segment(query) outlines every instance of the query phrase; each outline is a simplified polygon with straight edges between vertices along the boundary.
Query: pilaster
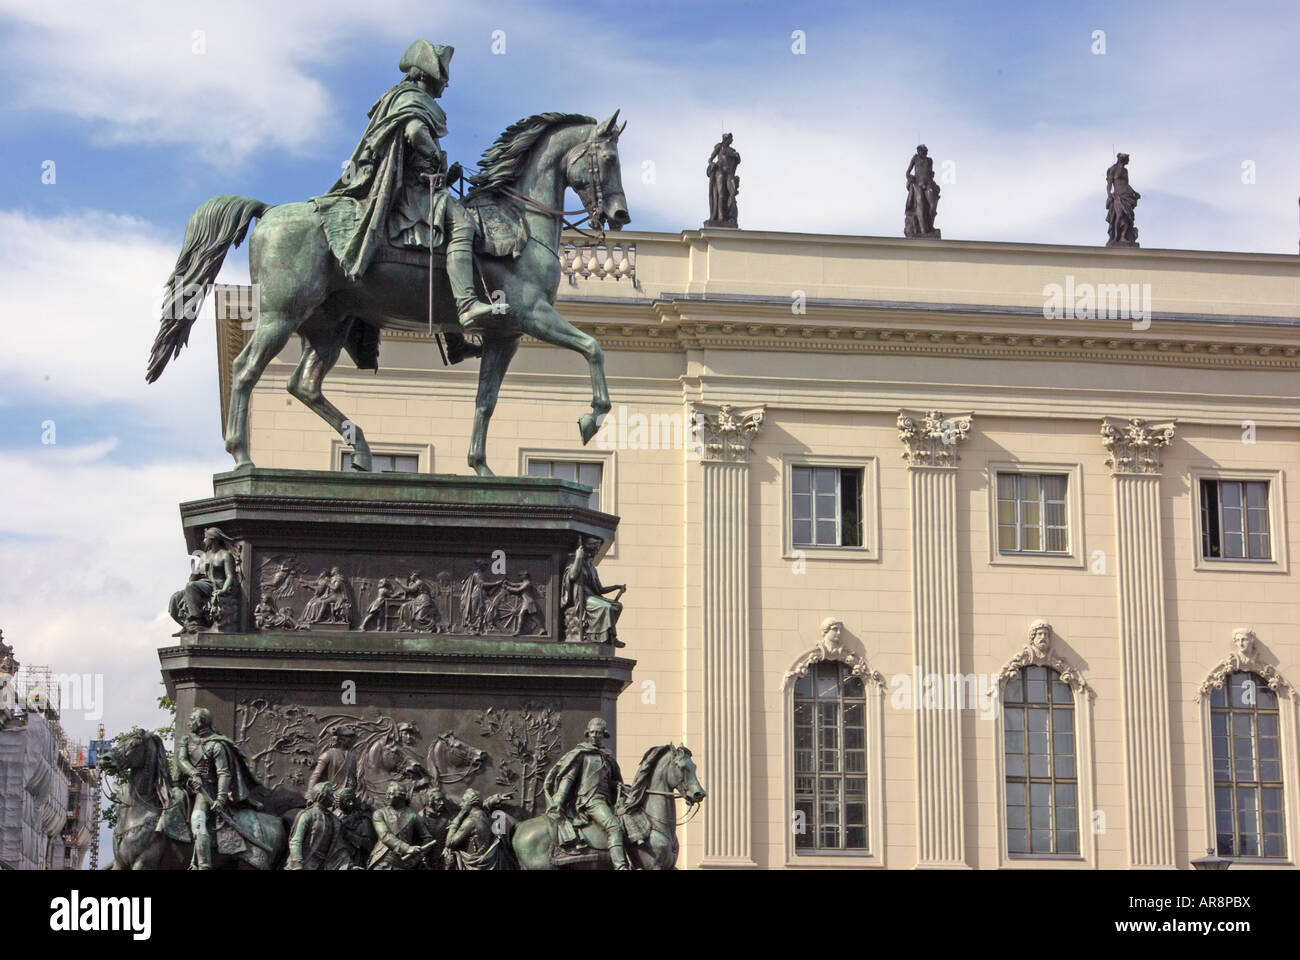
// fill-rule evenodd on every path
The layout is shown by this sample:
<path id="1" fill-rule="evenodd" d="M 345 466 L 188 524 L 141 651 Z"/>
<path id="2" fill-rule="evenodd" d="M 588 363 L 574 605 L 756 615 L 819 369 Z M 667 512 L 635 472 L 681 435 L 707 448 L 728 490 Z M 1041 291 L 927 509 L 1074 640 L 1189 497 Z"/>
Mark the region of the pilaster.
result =
<path id="1" fill-rule="evenodd" d="M 1175 868 L 1167 646 L 1159 490 L 1162 452 L 1173 440 L 1175 423 L 1106 417 L 1100 430 L 1114 479 L 1116 528 L 1118 613 L 1125 761 L 1129 866 L 1137 868 Z"/>

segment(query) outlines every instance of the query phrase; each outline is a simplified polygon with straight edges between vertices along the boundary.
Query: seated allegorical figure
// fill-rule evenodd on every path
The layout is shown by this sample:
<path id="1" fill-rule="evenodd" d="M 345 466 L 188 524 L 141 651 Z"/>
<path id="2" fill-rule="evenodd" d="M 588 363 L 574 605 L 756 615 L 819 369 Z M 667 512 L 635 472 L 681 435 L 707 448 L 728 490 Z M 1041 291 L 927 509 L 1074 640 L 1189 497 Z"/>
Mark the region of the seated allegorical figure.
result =
<path id="1" fill-rule="evenodd" d="M 580 626 L 581 636 L 568 638 L 589 642 L 610 643 L 617 647 L 626 646 L 617 639 L 616 625 L 623 609 L 620 599 L 626 589 L 626 585 L 602 586 L 593 560 L 602 542 L 598 537 L 588 537 L 581 541 L 564 573 L 561 597 L 561 608 L 574 613 Z M 612 600 L 604 595 L 616 591 L 616 595 Z"/>

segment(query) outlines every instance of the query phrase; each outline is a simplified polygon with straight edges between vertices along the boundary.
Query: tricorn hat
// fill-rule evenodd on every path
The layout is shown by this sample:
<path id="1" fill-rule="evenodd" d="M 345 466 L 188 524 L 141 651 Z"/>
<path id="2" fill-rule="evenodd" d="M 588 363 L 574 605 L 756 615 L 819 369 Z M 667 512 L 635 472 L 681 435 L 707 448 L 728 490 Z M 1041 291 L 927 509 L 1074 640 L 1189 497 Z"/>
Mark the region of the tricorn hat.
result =
<path id="1" fill-rule="evenodd" d="M 405 73 L 414 67 L 420 70 L 429 77 L 445 81 L 449 81 L 449 64 L 454 52 L 454 48 L 446 45 L 433 45 L 421 38 L 410 45 L 399 62 L 399 70 Z"/>

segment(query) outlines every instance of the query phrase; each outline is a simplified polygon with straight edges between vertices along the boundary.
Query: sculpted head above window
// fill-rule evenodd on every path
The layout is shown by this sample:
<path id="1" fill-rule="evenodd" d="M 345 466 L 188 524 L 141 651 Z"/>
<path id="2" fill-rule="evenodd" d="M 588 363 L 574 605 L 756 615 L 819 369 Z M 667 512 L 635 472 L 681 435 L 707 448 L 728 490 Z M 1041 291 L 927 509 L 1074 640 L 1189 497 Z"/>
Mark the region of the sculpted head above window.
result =
<path id="1" fill-rule="evenodd" d="M 1244 660 L 1249 661 L 1255 658 L 1257 638 L 1253 631 L 1241 628 L 1233 632 L 1233 641 L 1236 652 Z"/>
<path id="2" fill-rule="evenodd" d="M 836 653 L 841 649 L 840 640 L 843 626 L 842 621 L 834 617 L 827 617 L 821 624 L 821 646 L 828 655 Z"/>
<path id="3" fill-rule="evenodd" d="M 1041 658 L 1046 656 L 1051 642 L 1052 630 L 1051 624 L 1046 620 L 1038 619 L 1031 624 L 1029 632 L 1029 645 L 1037 657 Z"/>

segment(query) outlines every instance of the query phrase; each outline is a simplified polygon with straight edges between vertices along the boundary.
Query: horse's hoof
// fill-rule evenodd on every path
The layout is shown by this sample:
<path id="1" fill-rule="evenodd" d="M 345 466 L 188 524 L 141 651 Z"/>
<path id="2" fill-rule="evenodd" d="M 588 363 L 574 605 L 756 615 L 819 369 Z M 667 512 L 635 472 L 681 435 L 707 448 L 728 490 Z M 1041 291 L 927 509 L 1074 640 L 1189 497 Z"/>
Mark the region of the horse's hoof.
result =
<path id="1" fill-rule="evenodd" d="M 578 422 L 582 442 L 585 446 L 592 439 L 599 430 L 601 419 L 601 415 L 597 415 L 594 411 L 583 415 Z"/>

